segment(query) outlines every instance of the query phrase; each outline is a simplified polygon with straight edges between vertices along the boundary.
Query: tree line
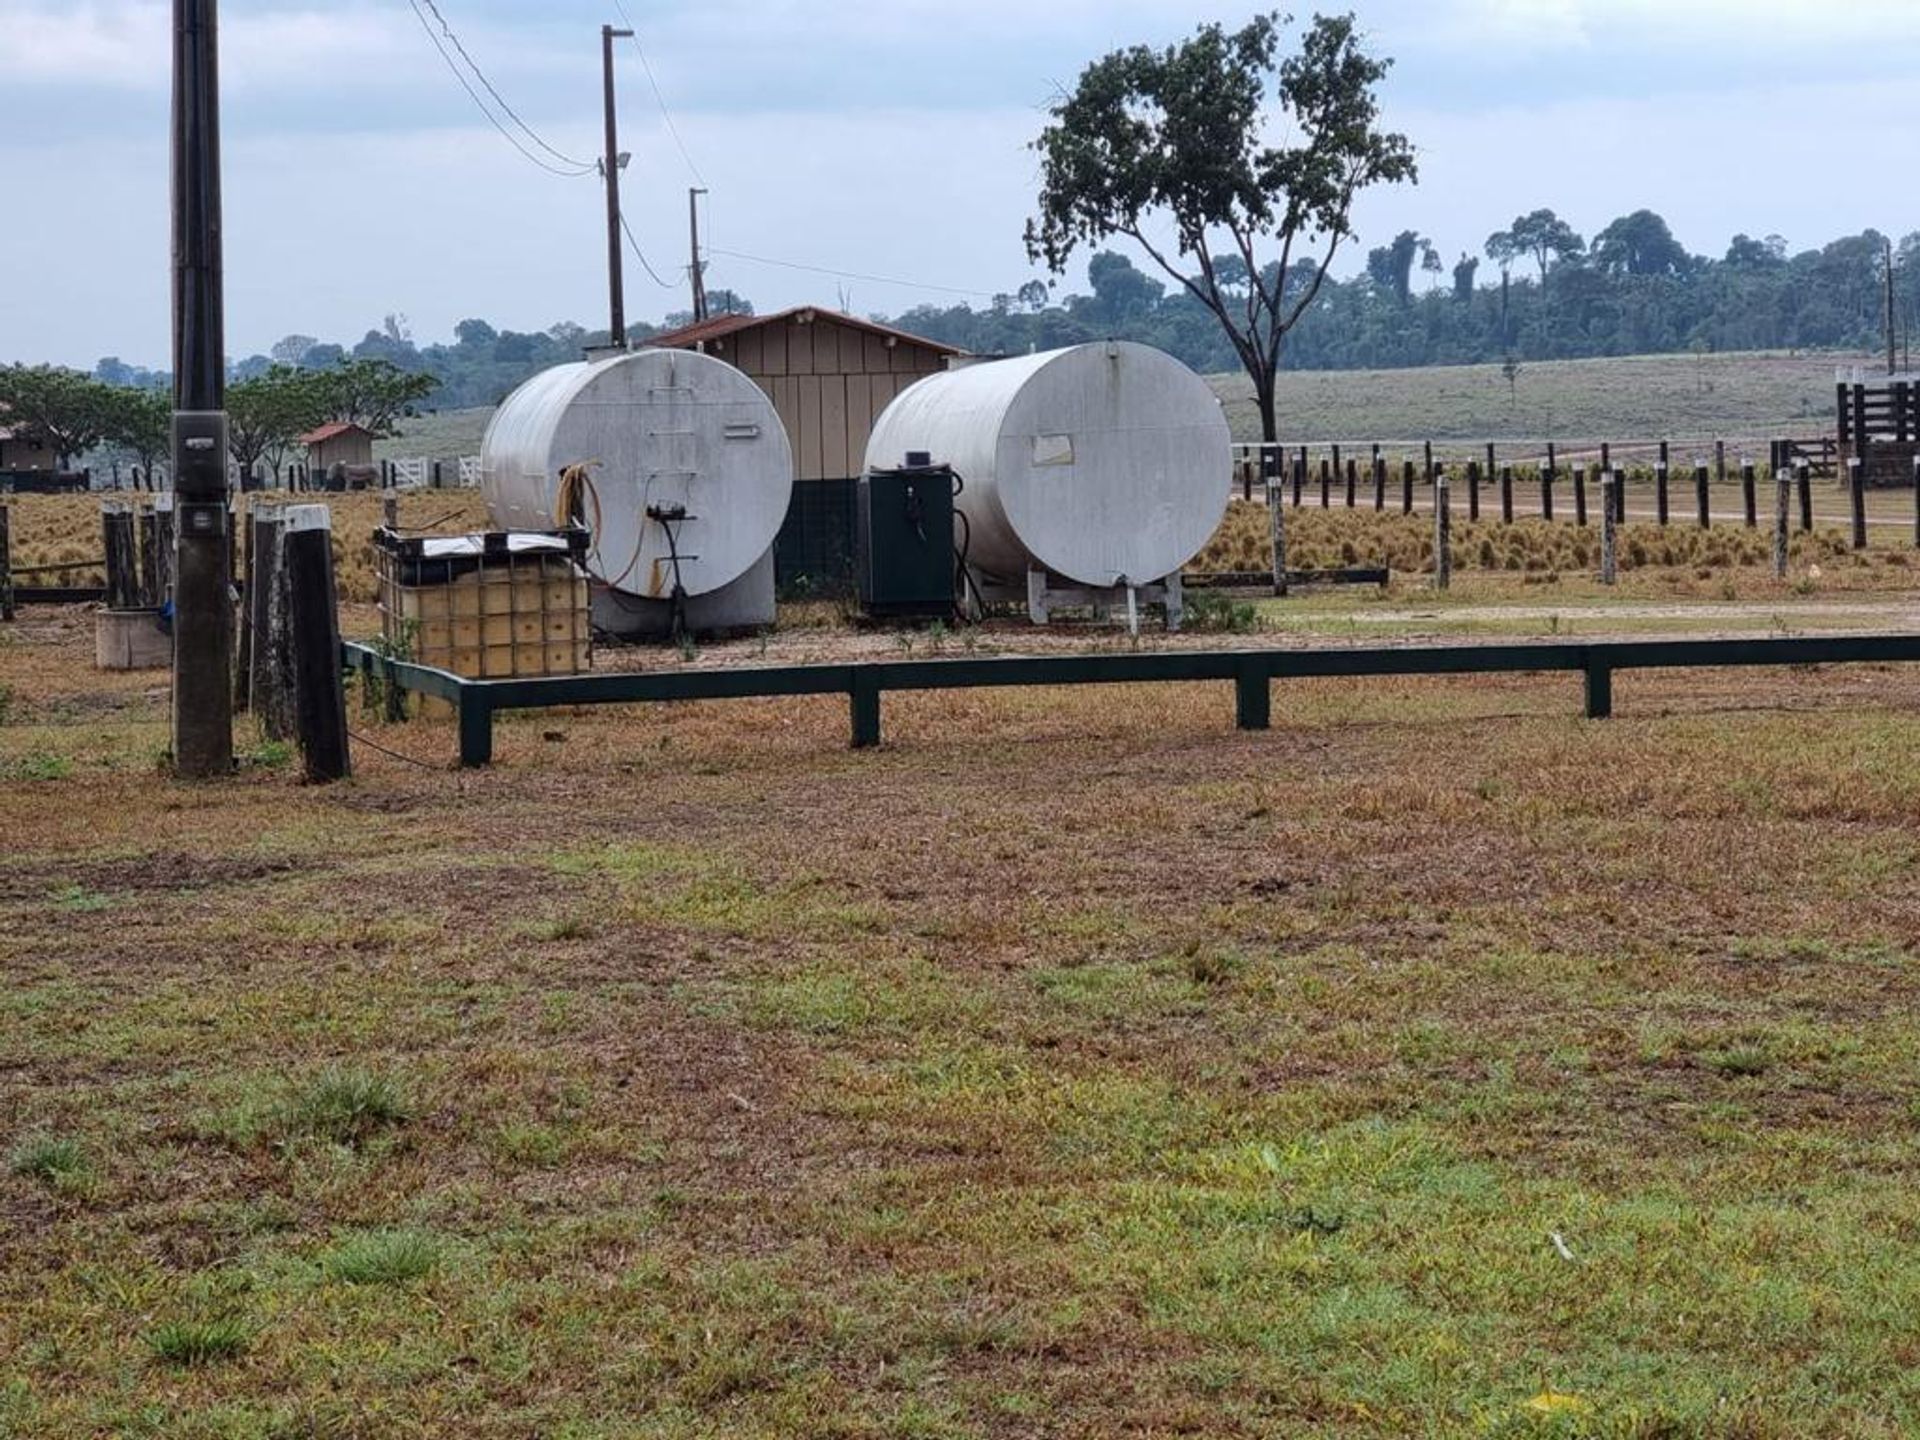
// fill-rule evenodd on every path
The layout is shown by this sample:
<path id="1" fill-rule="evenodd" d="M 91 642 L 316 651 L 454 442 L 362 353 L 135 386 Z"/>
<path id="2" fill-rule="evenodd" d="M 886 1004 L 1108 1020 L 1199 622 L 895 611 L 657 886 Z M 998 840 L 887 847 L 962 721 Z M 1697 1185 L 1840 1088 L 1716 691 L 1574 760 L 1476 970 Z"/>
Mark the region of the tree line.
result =
<path id="1" fill-rule="evenodd" d="M 437 389 L 435 377 L 376 358 L 344 357 L 325 364 L 293 365 L 275 362 L 232 377 L 225 394 L 231 461 L 249 473 L 264 462 L 278 480 L 298 438 L 329 422 L 357 423 L 378 437 L 393 434 L 400 419 L 418 413 L 418 405 Z M 0 421 L 44 436 L 61 468 L 92 454 L 125 459 L 134 467 L 136 483 L 151 483 L 156 469 L 169 455 L 173 404 L 169 377 L 152 372 L 119 373 L 105 360 L 91 375 L 55 366 L 0 366 Z"/>

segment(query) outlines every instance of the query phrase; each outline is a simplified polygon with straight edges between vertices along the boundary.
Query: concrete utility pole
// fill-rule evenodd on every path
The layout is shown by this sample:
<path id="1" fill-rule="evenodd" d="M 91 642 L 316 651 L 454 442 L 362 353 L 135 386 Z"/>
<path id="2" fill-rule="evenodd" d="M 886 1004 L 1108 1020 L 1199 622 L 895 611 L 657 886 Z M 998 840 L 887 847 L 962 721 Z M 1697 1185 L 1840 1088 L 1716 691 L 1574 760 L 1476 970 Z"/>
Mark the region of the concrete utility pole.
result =
<path id="1" fill-rule="evenodd" d="M 691 287 L 693 317 L 696 323 L 708 318 L 708 311 L 699 241 L 698 198 L 708 192 L 704 188 L 689 187 L 690 250 L 691 254 L 689 272 Z"/>
<path id="2" fill-rule="evenodd" d="M 1895 298 L 1894 271 L 1894 249 L 1892 239 L 1888 238 L 1886 242 L 1885 287 L 1885 323 L 1887 354 L 1887 374 L 1892 375 L 1897 373 L 1896 357 Z"/>
<path id="3" fill-rule="evenodd" d="M 614 39 L 631 37 L 633 31 L 602 25 L 605 149 L 602 166 L 606 189 L 609 277 L 609 345 L 623 348 L 626 343 L 624 312 L 621 236 L 622 225 L 619 194 L 620 156 L 618 150 L 613 59 Z"/>
<path id="4" fill-rule="evenodd" d="M 174 399 L 172 444 L 176 497 L 172 743 L 177 774 L 190 779 L 224 775 L 232 769 L 231 615 L 224 364 L 216 0 L 174 0 L 171 182 Z"/>

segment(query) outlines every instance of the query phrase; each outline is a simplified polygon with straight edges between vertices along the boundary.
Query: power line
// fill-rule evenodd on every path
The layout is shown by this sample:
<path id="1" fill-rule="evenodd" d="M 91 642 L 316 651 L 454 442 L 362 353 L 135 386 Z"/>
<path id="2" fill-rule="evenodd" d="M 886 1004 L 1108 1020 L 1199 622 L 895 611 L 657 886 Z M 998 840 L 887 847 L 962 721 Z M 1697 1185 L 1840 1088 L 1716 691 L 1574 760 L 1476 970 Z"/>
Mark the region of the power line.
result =
<path id="1" fill-rule="evenodd" d="M 698 185 L 705 187 L 707 182 L 692 158 L 679 132 L 637 33 L 637 29 L 627 12 L 621 0 L 614 0 L 616 8 L 629 31 L 668 131 L 684 162 Z"/>
<path id="2" fill-rule="evenodd" d="M 706 254 L 719 255 L 752 263 L 820 274 L 834 277 L 976 298 L 992 298 L 991 292 L 987 292 L 847 271 L 754 255 L 707 245 Z"/>
<path id="3" fill-rule="evenodd" d="M 569 168 L 562 168 L 532 151 L 504 125 L 471 84 L 427 19 L 426 10 L 431 10 L 445 28 L 446 23 L 433 6 L 433 0 L 409 0 L 410 5 L 424 31 L 447 67 L 485 118 L 524 158 L 549 173 L 566 178 L 575 178 L 593 172 L 593 166 L 572 159 L 548 146 L 500 100 L 501 105 L 538 145 L 560 158 Z M 498 94 L 475 66 L 474 72 L 485 88 L 499 100 Z M 457 49 L 459 43 L 448 27 L 447 34 Z"/>
<path id="4" fill-rule="evenodd" d="M 434 0 L 421 0 L 427 10 L 439 21 L 446 38 L 500 108 L 537 146 L 558 160 L 583 174 L 592 169 L 592 164 L 568 155 L 548 143 L 523 120 L 492 84 L 466 50 L 438 8 Z"/>
<path id="5" fill-rule="evenodd" d="M 666 289 L 678 289 L 677 285 L 664 280 L 660 276 L 654 269 L 641 249 L 637 240 L 622 211 L 619 216 L 620 225 L 634 253 L 649 276 L 657 284 Z"/>

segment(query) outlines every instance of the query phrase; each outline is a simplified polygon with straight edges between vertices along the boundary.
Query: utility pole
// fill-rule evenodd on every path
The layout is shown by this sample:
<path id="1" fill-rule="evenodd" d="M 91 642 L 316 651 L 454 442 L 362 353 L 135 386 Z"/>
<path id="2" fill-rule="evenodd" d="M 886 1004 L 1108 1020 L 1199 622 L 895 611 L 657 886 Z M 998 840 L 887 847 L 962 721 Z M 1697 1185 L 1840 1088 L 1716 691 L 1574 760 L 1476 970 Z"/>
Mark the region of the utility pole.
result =
<path id="1" fill-rule="evenodd" d="M 174 0 L 171 179 L 174 400 L 172 444 L 176 497 L 172 742 L 176 772 L 187 779 L 226 775 L 232 768 L 231 612 L 224 358 L 216 0 Z"/>
<path id="2" fill-rule="evenodd" d="M 698 216 L 698 197 L 708 193 L 704 188 L 689 187 L 690 248 L 691 256 L 689 272 L 692 296 L 692 311 L 695 323 L 708 319 L 708 312 L 700 248 Z"/>
<path id="3" fill-rule="evenodd" d="M 1897 373 L 1896 357 L 1895 300 L 1894 271 L 1894 249 L 1891 237 L 1886 240 L 1885 287 L 1885 323 L 1887 354 L 1887 372 L 1890 376 Z"/>
<path id="4" fill-rule="evenodd" d="M 620 156 L 618 150 L 613 59 L 614 39 L 632 37 L 633 31 L 602 25 L 605 150 L 602 166 L 606 189 L 608 235 L 610 346 L 623 348 L 626 343 L 624 312 L 619 185 Z"/>

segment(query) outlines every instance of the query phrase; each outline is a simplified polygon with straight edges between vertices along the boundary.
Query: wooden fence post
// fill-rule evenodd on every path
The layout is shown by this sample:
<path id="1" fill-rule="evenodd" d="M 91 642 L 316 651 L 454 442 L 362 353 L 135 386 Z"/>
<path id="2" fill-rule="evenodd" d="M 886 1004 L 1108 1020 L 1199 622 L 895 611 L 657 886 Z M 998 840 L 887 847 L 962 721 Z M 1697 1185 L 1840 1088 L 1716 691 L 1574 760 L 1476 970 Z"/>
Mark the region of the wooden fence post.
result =
<path id="1" fill-rule="evenodd" d="M 1722 486 L 1726 484 L 1727 474 L 1726 445 L 1724 439 L 1715 440 L 1715 465 L 1716 483 Z"/>
<path id="2" fill-rule="evenodd" d="M 329 509 L 323 505 L 299 505 L 288 509 L 282 541 L 284 586 L 289 598 L 290 632 L 295 730 L 303 758 L 305 778 L 311 783 L 325 783 L 347 777 L 350 767 Z"/>
<path id="3" fill-rule="evenodd" d="M 1303 491 L 1307 467 L 1307 458 L 1303 447 L 1299 455 L 1295 458 L 1292 468 L 1292 506 L 1299 509 L 1303 501 Z"/>
<path id="4" fill-rule="evenodd" d="M 1372 458 L 1372 474 L 1374 497 L 1374 511 L 1379 512 L 1384 511 L 1386 487 L 1386 463 L 1375 447 L 1376 451 Z"/>
<path id="5" fill-rule="evenodd" d="M 106 604 L 108 609 L 129 609 L 137 606 L 139 597 L 136 570 L 132 511 L 125 502 L 113 501 L 102 505 L 103 546 L 106 574 Z"/>
<path id="6" fill-rule="evenodd" d="M 249 643 L 248 704 L 268 740 L 283 741 L 291 736 L 291 719 L 285 668 L 285 598 L 281 581 L 283 528 L 286 505 L 256 505 L 250 513 L 247 596 Z"/>
<path id="7" fill-rule="evenodd" d="M 396 494 L 389 493 L 382 498 L 382 526 L 390 532 L 398 532 L 398 500 Z"/>
<path id="8" fill-rule="evenodd" d="M 1751 461 L 1743 457 L 1740 464 L 1741 480 L 1743 495 L 1745 526 L 1750 529 L 1757 528 L 1757 486 L 1755 468 Z"/>
<path id="9" fill-rule="evenodd" d="M 1539 472 L 1541 512 L 1542 519 L 1549 522 L 1554 519 L 1553 500 L 1553 465 L 1549 462 L 1542 466 Z"/>
<path id="10" fill-rule="evenodd" d="M 1797 486 L 1800 512 L 1800 528 L 1805 532 L 1811 532 L 1814 527 L 1811 481 L 1811 468 L 1809 463 L 1803 460 L 1793 466 L 1794 478 Z"/>
<path id="11" fill-rule="evenodd" d="M 1273 591 L 1276 597 L 1284 597 L 1288 594 L 1286 547 L 1286 515 L 1282 488 L 1277 482 L 1270 482 L 1266 490 L 1271 534 Z"/>
<path id="12" fill-rule="evenodd" d="M 1859 455 L 1849 458 L 1847 469 L 1851 517 L 1851 547 L 1857 550 L 1865 549 L 1868 543 L 1864 483 L 1864 467 Z"/>
<path id="13" fill-rule="evenodd" d="M 1711 528 L 1711 507 L 1710 474 L 1708 467 L 1703 461 L 1695 465 L 1695 484 L 1699 527 L 1703 529 Z"/>
<path id="14" fill-rule="evenodd" d="M 151 506 L 138 507 L 135 516 L 137 532 L 139 604 L 149 608 L 160 608 L 164 598 L 161 592 L 157 518 Z"/>
<path id="15" fill-rule="evenodd" d="M 175 496 L 170 490 L 156 493 L 153 502 L 158 539 L 159 577 L 159 603 L 164 604 L 173 595 L 177 549 Z M 233 530 L 230 523 L 228 536 L 229 558 L 229 576 L 232 572 Z"/>
<path id="16" fill-rule="evenodd" d="M 1426 485 L 1430 488 L 1435 481 L 1436 472 L 1433 457 L 1433 443 L 1429 440 L 1424 442 L 1423 478 Z"/>
<path id="17" fill-rule="evenodd" d="M 1403 461 L 1402 482 L 1402 505 L 1403 515 L 1412 515 L 1414 507 L 1414 492 L 1415 470 L 1414 462 L 1409 458 Z"/>
<path id="18" fill-rule="evenodd" d="M 11 506 L 0 498 L 0 622 L 12 622 L 15 618 L 15 603 L 10 558 L 10 520 Z M 1920 477 L 1920 466 L 1916 466 L 1916 475 Z"/>
<path id="19" fill-rule="evenodd" d="M 1502 520 L 1504 524 L 1512 525 L 1514 519 L 1513 498 L 1514 475 L 1512 464 L 1507 464 L 1500 469 L 1500 492 Z"/>
<path id="20" fill-rule="evenodd" d="M 1435 470 L 1434 480 L 1435 538 L 1435 572 L 1437 588 L 1444 590 L 1450 587 L 1451 565 L 1450 542 L 1450 503 L 1448 479 L 1443 465 Z"/>
<path id="21" fill-rule="evenodd" d="M 1481 473 L 1479 462 L 1475 459 L 1466 463 L 1469 497 L 1469 521 L 1478 523 L 1480 517 L 1480 495 Z"/>
<path id="22" fill-rule="evenodd" d="M 1349 509 L 1355 508 L 1357 489 L 1357 462 L 1353 457 L 1349 456 L 1346 461 L 1345 480 L 1345 506 Z"/>
<path id="23" fill-rule="evenodd" d="M 1582 527 L 1586 526 L 1588 522 L 1587 491 L 1587 470 L 1585 464 L 1576 464 L 1572 469 L 1575 500 L 1576 524 Z"/>
<path id="24" fill-rule="evenodd" d="M 1776 504 L 1773 555 L 1774 572 L 1777 579 L 1784 580 L 1788 572 L 1789 558 L 1789 530 L 1793 479 L 1786 469 L 1782 468 L 1775 471 Z"/>
<path id="25" fill-rule="evenodd" d="M 1329 458 L 1323 456 L 1320 461 L 1319 476 L 1320 498 L 1320 508 L 1326 510 L 1331 508 L 1331 471 Z"/>
<path id="26" fill-rule="evenodd" d="M 1613 489 L 1617 482 L 1611 473 L 1603 472 L 1601 476 L 1601 583 L 1611 586 L 1617 581 L 1617 524 L 1613 503 Z"/>
<path id="27" fill-rule="evenodd" d="M 1669 470 L 1666 462 L 1662 460 L 1656 463 L 1654 474 L 1655 483 L 1657 523 L 1663 528 L 1669 524 L 1670 499 L 1669 494 Z"/>

